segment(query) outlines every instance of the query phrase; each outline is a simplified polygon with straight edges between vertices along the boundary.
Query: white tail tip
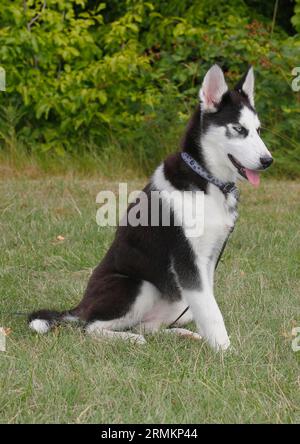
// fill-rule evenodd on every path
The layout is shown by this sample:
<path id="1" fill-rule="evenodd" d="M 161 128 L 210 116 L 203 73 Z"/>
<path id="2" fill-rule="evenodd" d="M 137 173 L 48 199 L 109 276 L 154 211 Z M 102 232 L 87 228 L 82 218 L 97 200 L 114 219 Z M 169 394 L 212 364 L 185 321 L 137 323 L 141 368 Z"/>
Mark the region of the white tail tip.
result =
<path id="1" fill-rule="evenodd" d="M 29 323 L 29 328 L 35 331 L 40 334 L 44 334 L 48 332 L 50 329 L 50 325 L 48 321 L 39 319 L 35 319 Z"/>

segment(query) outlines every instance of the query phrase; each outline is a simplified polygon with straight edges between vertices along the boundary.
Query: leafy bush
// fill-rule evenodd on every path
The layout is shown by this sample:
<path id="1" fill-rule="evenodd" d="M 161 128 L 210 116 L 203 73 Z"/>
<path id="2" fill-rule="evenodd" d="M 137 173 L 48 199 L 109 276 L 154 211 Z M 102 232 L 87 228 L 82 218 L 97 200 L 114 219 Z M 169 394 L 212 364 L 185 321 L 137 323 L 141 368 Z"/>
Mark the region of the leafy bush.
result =
<path id="1" fill-rule="evenodd" d="M 296 0 L 295 11 L 294 16 L 292 18 L 292 22 L 294 26 L 298 33 L 299 31 L 300 33 L 300 0 Z"/>
<path id="2" fill-rule="evenodd" d="M 2 96 L 0 131 L 3 146 L 10 149 L 18 141 L 32 152 L 46 152 L 62 155 L 66 152 L 75 153 L 90 149 L 102 152 L 109 143 L 114 143 L 121 150 L 132 149 L 141 167 L 151 169 L 165 151 L 177 149 L 179 133 L 196 103 L 198 90 L 202 77 L 211 64 L 218 62 L 226 72 L 229 83 L 234 83 L 250 62 L 254 66 L 257 79 L 257 104 L 265 129 L 265 137 L 278 161 L 277 171 L 295 176 L 300 173 L 300 145 L 298 139 L 299 95 L 291 90 L 292 68 L 299 65 L 300 34 L 288 35 L 282 27 L 274 25 L 272 18 L 243 0 L 174 0 L 170 1 L 112 0 L 106 4 L 98 1 L 76 0 L 25 0 L 21 2 L 1 1 L 0 63 L 6 70 L 7 90 Z M 300 31 L 300 1 L 297 0 L 292 21 L 296 31 Z"/>

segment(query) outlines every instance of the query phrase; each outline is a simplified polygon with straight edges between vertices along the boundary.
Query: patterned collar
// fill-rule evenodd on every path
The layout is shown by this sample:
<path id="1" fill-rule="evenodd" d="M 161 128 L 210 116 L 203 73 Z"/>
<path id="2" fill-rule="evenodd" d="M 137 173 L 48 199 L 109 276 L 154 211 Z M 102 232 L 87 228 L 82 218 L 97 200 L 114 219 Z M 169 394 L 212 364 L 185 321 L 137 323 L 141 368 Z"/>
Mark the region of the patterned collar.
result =
<path id="1" fill-rule="evenodd" d="M 206 169 L 202 166 L 191 156 L 185 152 L 181 152 L 181 156 L 185 163 L 195 172 L 201 177 L 214 185 L 219 188 L 226 198 L 228 194 L 232 193 L 238 201 L 239 196 L 239 192 L 237 186 L 232 182 L 223 182 L 209 173 Z"/>

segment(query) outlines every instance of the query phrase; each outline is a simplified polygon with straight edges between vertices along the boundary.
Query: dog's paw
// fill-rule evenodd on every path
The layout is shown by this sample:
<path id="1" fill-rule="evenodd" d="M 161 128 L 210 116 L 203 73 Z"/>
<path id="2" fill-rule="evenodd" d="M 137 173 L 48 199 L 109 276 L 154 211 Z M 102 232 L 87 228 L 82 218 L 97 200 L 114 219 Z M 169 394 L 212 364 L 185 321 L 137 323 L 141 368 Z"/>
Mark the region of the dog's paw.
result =
<path id="1" fill-rule="evenodd" d="M 132 343 L 137 344 L 146 344 L 147 341 L 146 340 L 143 335 L 135 334 L 128 334 L 128 336 L 127 340 Z"/>
<path id="2" fill-rule="evenodd" d="M 200 341 L 203 339 L 201 335 L 199 334 L 183 328 L 174 327 L 176 328 L 170 328 L 165 330 L 165 332 L 175 334 L 181 337 L 193 339 L 199 341 Z"/>
<path id="3" fill-rule="evenodd" d="M 206 336 L 206 339 L 209 344 L 215 351 L 220 352 L 228 350 L 230 347 L 230 340 L 225 329 L 223 332 L 221 328 L 219 331 L 217 330 L 210 334 Z"/>
<path id="4" fill-rule="evenodd" d="M 221 342 L 215 342 L 213 346 L 214 349 L 218 352 L 222 352 L 230 350 L 230 341 L 228 337 L 227 340 L 225 340 Z"/>

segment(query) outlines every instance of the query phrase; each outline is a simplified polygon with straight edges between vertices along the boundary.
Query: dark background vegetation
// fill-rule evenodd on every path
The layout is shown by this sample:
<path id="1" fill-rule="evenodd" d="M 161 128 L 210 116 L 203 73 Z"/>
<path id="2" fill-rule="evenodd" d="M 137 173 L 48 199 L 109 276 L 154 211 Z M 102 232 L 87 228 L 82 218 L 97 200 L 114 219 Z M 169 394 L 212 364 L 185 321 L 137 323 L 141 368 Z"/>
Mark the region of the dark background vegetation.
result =
<path id="1" fill-rule="evenodd" d="M 87 155 L 92 155 L 95 161 L 120 159 L 125 171 L 133 163 L 138 170 L 148 172 L 168 152 L 178 149 L 181 132 L 197 100 L 198 89 L 206 70 L 215 62 L 224 69 L 229 84 L 233 85 L 250 63 L 255 67 L 257 85 L 256 92 L 257 107 L 264 127 L 263 136 L 277 161 L 272 174 L 295 178 L 300 175 L 300 148 L 299 137 L 300 93 L 291 91 L 292 69 L 300 64 L 300 0 L 223 0 L 111 0 L 107 2 L 87 0 L 28 0 L 18 1 L 2 0 L 0 11 L 0 64 L 6 71 L 7 92 L 1 92 L 0 141 L 2 159 L 7 155 L 12 162 L 21 155 L 44 158 L 44 165 L 59 163 L 76 158 L 83 162 Z"/>

